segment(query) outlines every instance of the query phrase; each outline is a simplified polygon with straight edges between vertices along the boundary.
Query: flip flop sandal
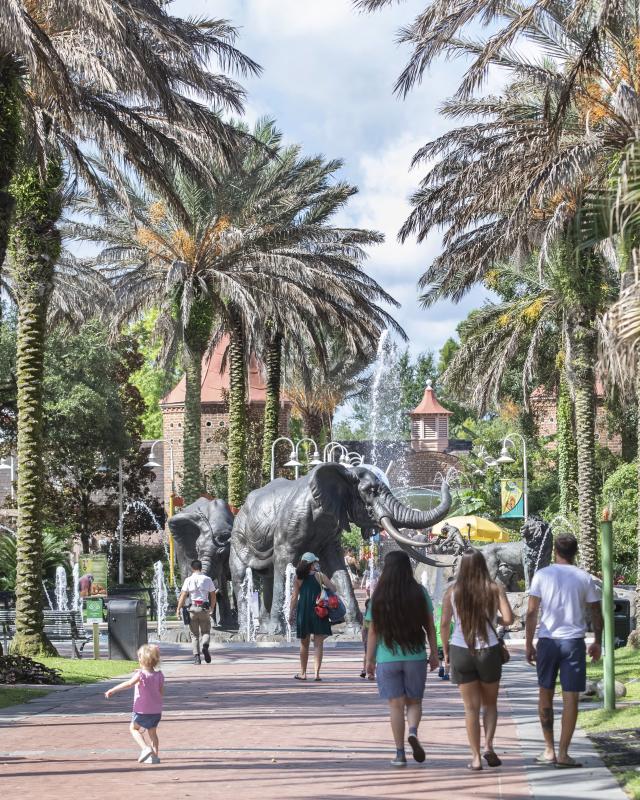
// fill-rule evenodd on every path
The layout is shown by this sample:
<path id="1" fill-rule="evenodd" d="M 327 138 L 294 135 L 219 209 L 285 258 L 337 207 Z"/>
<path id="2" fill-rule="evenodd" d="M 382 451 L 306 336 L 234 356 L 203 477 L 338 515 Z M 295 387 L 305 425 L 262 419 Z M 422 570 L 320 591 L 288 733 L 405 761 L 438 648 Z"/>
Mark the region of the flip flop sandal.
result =
<path id="1" fill-rule="evenodd" d="M 567 769 L 582 768 L 583 764 L 572 759 L 569 760 L 571 761 L 563 762 L 556 761 L 555 766 L 556 769 Z"/>
<path id="2" fill-rule="evenodd" d="M 556 764 L 556 759 L 549 759 L 544 756 L 544 754 L 536 756 L 534 760 L 536 764 L 543 765 L 552 766 Z"/>
<path id="3" fill-rule="evenodd" d="M 298 674 L 296 674 L 295 676 L 294 674 L 294 679 L 301 681 L 306 681 L 307 679 L 306 677 L 302 677 Z"/>
<path id="4" fill-rule="evenodd" d="M 425 762 L 426 754 L 416 735 L 408 735 L 408 742 L 412 750 L 413 756 L 416 762 L 420 763 Z"/>
<path id="5" fill-rule="evenodd" d="M 483 757 L 487 763 L 489 767 L 498 767 L 502 765 L 502 762 L 495 752 L 491 751 L 488 751 L 483 754 Z"/>
<path id="6" fill-rule="evenodd" d="M 314 678 L 314 682 L 320 682 L 323 680 L 319 677 L 315 677 L 317 678 Z"/>
<path id="7" fill-rule="evenodd" d="M 482 771 L 483 769 L 482 765 L 475 767 L 477 766 L 473 766 L 471 763 L 467 765 L 467 769 L 471 771 Z"/>

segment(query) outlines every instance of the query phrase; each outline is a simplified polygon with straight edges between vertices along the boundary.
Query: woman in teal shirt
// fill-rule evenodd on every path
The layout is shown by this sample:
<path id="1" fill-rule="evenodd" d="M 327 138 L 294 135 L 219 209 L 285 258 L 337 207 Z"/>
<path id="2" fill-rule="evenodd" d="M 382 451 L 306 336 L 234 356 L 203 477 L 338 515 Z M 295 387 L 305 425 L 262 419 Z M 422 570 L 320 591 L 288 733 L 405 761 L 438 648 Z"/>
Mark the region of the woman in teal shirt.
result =
<path id="1" fill-rule="evenodd" d="M 365 618 L 370 623 L 367 653 L 367 672 L 371 678 L 375 672 L 380 697 L 389 702 L 391 726 L 396 747 L 396 756 L 391 762 L 392 766 L 401 767 L 407 764 L 404 745 L 405 715 L 409 729 L 408 741 L 416 761 L 425 761 L 425 752 L 418 739 L 418 728 L 422 714 L 422 706 L 427 670 L 426 639 L 429 644 L 429 666 L 432 672 L 439 667 L 432 603 L 428 593 L 414 578 L 409 556 L 404 551 L 393 551 L 385 557 L 384 567 Z"/>

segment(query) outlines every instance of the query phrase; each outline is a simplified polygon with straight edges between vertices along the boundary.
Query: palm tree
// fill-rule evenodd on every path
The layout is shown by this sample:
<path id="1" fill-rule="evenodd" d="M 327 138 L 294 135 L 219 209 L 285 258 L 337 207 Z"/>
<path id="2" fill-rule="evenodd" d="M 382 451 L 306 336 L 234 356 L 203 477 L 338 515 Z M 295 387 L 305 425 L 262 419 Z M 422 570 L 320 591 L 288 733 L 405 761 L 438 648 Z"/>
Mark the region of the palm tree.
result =
<path id="1" fill-rule="evenodd" d="M 596 356 L 598 317 L 607 267 L 600 251 L 582 246 L 582 215 L 587 191 L 607 181 L 612 165 L 636 131 L 638 60 L 635 44 L 638 28 L 633 9 L 622 9 L 615 20 L 599 6 L 571 16 L 572 6 L 566 3 L 499 8 L 482 2 L 455 6 L 433 3 L 407 33 L 417 47 L 399 88 L 410 89 L 437 52 L 469 54 L 475 59 L 455 99 L 445 104 L 444 113 L 453 119 L 471 115 L 475 123 L 456 128 L 418 151 L 413 163 L 436 160 L 413 198 L 414 210 L 402 229 L 403 238 L 413 234 L 421 241 L 434 225 L 445 227 L 444 250 L 421 277 L 425 305 L 443 296 L 458 299 L 499 262 L 513 258 L 519 263 L 529 253 L 537 250 L 542 271 L 553 246 L 562 245 L 570 289 L 576 298 L 568 325 L 569 358 L 566 367 L 574 397 L 579 469 L 580 528 L 583 559 L 588 569 L 595 566 L 596 538 L 595 504 L 594 367 Z M 509 25 L 485 42 L 476 42 L 458 35 L 462 23 L 485 11 L 491 16 L 503 13 Z M 471 97 L 490 64 L 509 70 L 512 82 L 499 96 Z M 535 43 L 535 58 L 529 58 L 511 44 L 516 35 Z M 543 61 L 538 57 L 541 49 L 550 56 Z"/>
<path id="2" fill-rule="evenodd" d="M 355 191 L 352 186 L 333 180 L 340 161 L 301 157 L 299 147 L 281 148 L 281 135 L 271 121 L 261 121 L 239 152 L 235 163 L 210 166 L 216 181 L 208 187 L 177 170 L 171 178 L 174 190 L 187 214 L 186 219 L 132 182 L 123 183 L 127 203 L 121 203 L 115 186 L 109 190 L 113 211 L 104 224 L 70 223 L 69 235 L 107 245 L 98 261 L 118 277 L 118 293 L 124 312 L 131 317 L 150 305 L 161 307 L 160 329 L 166 338 L 168 354 L 183 344 L 189 379 L 185 428 L 193 431 L 193 440 L 185 450 L 185 473 L 196 477 L 185 485 L 185 494 L 199 484 L 200 387 L 198 373 L 207 342 L 214 346 L 224 333 L 229 335 L 230 411 L 228 455 L 230 504 L 238 507 L 244 499 L 246 432 L 246 364 L 250 353 L 256 351 L 264 339 L 265 320 L 271 332 L 295 330 L 299 342 L 319 346 L 318 322 L 333 326 L 361 319 L 360 327 L 348 334 L 354 341 L 395 322 L 374 301 L 395 302 L 360 269 L 364 245 L 380 241 L 380 235 L 371 231 L 333 227 L 327 220 Z M 198 338 L 186 341 L 198 311 Z M 369 318 L 362 322 L 364 300 Z"/>
<path id="3" fill-rule="evenodd" d="M 43 487 L 41 426 L 44 326 L 53 285 L 54 265 L 60 251 L 60 236 L 56 226 L 61 210 L 60 191 L 64 172 L 72 172 L 101 203 L 105 201 L 84 144 L 104 153 L 110 175 L 116 180 L 118 165 L 125 162 L 161 192 L 171 195 L 165 176 L 167 164 L 178 163 L 184 170 L 202 170 L 203 154 L 212 148 L 227 155 L 238 135 L 220 121 L 219 115 L 192 98 L 194 91 L 206 102 L 237 109 L 242 99 L 240 88 L 222 76 L 212 76 L 205 67 L 208 58 L 218 56 L 223 64 L 254 71 L 255 65 L 232 48 L 233 29 L 223 23 L 190 21 L 168 16 L 161 3 L 117 0 L 98 8 L 93 3 L 52 0 L 45 5 L 19 0 L 0 7 L 0 164 L 0 265 L 10 242 L 12 278 L 18 305 L 18 455 L 21 467 L 18 477 L 18 576 L 15 651 L 27 655 L 51 651 L 42 627 L 40 585 L 41 535 L 40 509 Z"/>

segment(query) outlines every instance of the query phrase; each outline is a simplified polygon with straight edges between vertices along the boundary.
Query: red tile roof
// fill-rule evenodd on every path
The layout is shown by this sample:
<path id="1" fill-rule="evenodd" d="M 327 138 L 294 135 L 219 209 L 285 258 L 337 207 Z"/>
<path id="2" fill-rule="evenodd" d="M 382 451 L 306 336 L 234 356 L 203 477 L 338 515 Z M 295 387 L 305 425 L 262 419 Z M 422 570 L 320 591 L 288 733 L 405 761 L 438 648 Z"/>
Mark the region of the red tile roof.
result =
<path id="1" fill-rule="evenodd" d="M 428 380 L 422 400 L 418 406 L 411 412 L 412 415 L 423 414 L 429 414 L 450 415 L 454 413 L 444 408 L 438 401 L 430 380 Z"/>
<path id="2" fill-rule="evenodd" d="M 201 403 L 224 403 L 229 389 L 229 371 L 228 358 L 223 370 L 224 357 L 229 345 L 229 337 L 225 336 L 220 342 L 210 356 L 205 356 L 202 365 Z M 248 394 L 249 403 L 264 403 L 266 396 L 266 387 L 258 360 L 252 355 L 250 360 L 248 376 Z M 183 405 L 185 400 L 185 392 L 186 380 L 184 376 L 177 385 L 161 401 L 161 406 L 178 405 Z"/>

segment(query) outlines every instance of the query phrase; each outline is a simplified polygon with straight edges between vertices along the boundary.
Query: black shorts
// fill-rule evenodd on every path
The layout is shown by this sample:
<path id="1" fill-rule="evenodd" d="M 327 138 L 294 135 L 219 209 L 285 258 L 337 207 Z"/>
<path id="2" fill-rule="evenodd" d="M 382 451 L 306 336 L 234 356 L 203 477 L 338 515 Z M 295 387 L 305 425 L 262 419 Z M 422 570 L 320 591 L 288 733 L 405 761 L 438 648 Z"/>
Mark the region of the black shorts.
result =
<path id="1" fill-rule="evenodd" d="M 455 645 L 450 646 L 449 652 L 451 671 L 451 681 L 457 684 L 463 684 L 478 681 L 485 683 L 495 683 L 501 679 L 502 669 L 502 659 L 501 646 L 498 644 L 490 647 L 480 648 L 474 651 Z"/>

